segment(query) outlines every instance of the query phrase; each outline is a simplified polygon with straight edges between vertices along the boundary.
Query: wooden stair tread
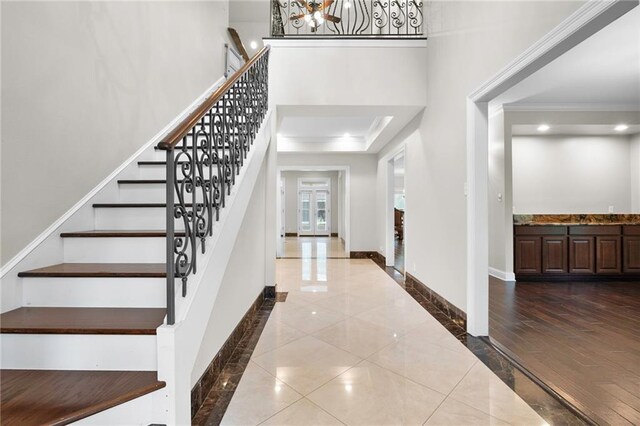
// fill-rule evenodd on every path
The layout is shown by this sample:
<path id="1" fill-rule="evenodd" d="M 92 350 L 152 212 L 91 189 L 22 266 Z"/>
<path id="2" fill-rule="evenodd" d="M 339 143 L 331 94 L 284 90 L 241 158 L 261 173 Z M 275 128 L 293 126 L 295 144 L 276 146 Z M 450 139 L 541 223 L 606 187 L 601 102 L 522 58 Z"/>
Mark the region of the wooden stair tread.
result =
<path id="1" fill-rule="evenodd" d="M 218 150 L 223 149 L 227 150 L 230 149 L 230 145 L 225 145 L 225 147 L 224 148 L 220 147 L 217 147 Z M 174 150 L 175 153 L 182 151 L 182 147 L 175 147 Z M 165 151 L 163 150 L 157 146 L 154 146 L 154 150 L 157 151 Z M 193 145 L 188 145 L 187 148 L 188 150 L 192 150 L 193 149 Z"/>
<path id="2" fill-rule="evenodd" d="M 122 179 L 117 181 L 119 185 L 120 184 L 136 185 L 137 184 L 160 184 L 165 185 L 166 183 L 166 179 Z M 182 183 L 183 181 L 184 180 L 180 179 L 176 181 L 179 183 Z"/>
<path id="3" fill-rule="evenodd" d="M 166 179 L 120 179 L 122 180 L 117 180 L 118 184 L 166 184 Z"/>
<path id="4" fill-rule="evenodd" d="M 95 208 L 166 208 L 166 203 L 94 203 L 93 206 Z M 191 207 L 193 203 L 187 203 L 186 206 Z"/>
<path id="5" fill-rule="evenodd" d="M 59 235 L 63 238 L 149 238 L 166 237 L 166 231 L 162 230 L 91 230 L 87 231 L 64 232 Z M 184 236 L 185 233 L 181 231 L 177 231 L 174 233 L 178 236 Z"/>
<path id="6" fill-rule="evenodd" d="M 166 277 L 166 265 L 163 263 L 61 263 L 27 271 L 19 272 L 18 277 L 112 277 L 145 278 L 159 278 Z"/>
<path id="7" fill-rule="evenodd" d="M 143 161 L 138 161 L 138 165 L 145 166 L 155 166 L 166 165 L 166 161 L 145 160 Z M 177 161 L 176 164 L 185 164 L 189 163 L 189 161 Z M 214 165 L 215 164 L 219 161 L 214 161 Z M 231 159 L 227 162 L 231 163 Z"/>
<path id="8" fill-rule="evenodd" d="M 157 373 L 153 371 L 69 371 L 47 370 L 0 370 L 0 378 L 2 385 L 0 408 L 2 415 L 2 425 L 62 425 L 74 422 L 165 387 L 165 383 L 157 380 Z"/>
<path id="9" fill-rule="evenodd" d="M 22 307 L 0 315 L 0 332 L 15 334 L 117 334 L 140 335 L 155 335 L 158 327 L 163 324 L 166 308 L 83 308 L 41 307 Z"/>

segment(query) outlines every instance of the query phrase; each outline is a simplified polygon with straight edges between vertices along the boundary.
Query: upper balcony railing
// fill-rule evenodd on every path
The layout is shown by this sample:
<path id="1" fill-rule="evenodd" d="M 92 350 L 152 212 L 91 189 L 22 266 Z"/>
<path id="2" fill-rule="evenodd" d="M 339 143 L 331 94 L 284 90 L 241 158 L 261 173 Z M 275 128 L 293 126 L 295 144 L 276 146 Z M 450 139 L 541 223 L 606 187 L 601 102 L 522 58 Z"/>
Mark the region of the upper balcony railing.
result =
<path id="1" fill-rule="evenodd" d="M 272 0 L 271 15 L 271 37 L 303 37 L 370 38 L 425 37 L 423 18 L 423 0 Z"/>

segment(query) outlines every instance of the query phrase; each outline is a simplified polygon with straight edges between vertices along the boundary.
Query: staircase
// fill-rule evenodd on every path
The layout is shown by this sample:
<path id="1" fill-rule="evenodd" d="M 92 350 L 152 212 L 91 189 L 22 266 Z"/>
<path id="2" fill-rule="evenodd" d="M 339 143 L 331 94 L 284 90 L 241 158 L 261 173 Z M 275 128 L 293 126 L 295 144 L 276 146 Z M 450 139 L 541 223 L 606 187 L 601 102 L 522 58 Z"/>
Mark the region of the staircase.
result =
<path id="1" fill-rule="evenodd" d="M 188 174 L 178 179 L 167 160 L 180 170 L 209 166 L 209 172 L 202 173 L 213 194 L 217 184 L 228 191 L 246 158 L 249 146 L 239 149 L 236 138 L 227 137 L 227 143 L 207 148 L 218 160 L 201 163 L 198 158 L 174 162 L 172 158 L 185 158 L 184 152 L 196 152 L 192 144 L 199 139 L 193 130 L 168 148 L 151 147 L 144 160 L 137 163 L 138 179 L 119 179 L 117 195 L 111 201 L 92 204 L 94 228 L 60 233 L 64 262 L 18 272 L 22 289 L 22 307 L 0 314 L 0 329 L 2 343 L 1 398 L 0 412 L 2 425 L 61 425 L 79 421 L 89 424 L 136 424 L 167 423 L 171 392 L 163 391 L 173 383 L 158 380 L 159 360 L 158 328 L 180 322 L 180 315 L 176 318 L 173 276 L 167 276 L 167 271 L 175 268 L 177 281 L 186 283 L 196 271 L 183 268 L 174 249 L 178 241 L 190 240 L 194 245 L 188 261 L 195 265 L 195 254 L 204 250 L 205 235 L 184 220 L 176 219 L 178 211 L 214 210 L 216 206 L 202 193 L 189 192 L 190 202 L 184 200 L 183 181 L 191 179 Z M 229 80 L 243 82 L 243 93 L 254 93 L 249 75 L 258 62 L 258 57 L 268 57 L 266 48 Z M 222 163 L 236 174 L 224 177 L 227 187 L 214 181 L 214 167 Z M 209 104 L 197 119 L 213 133 L 217 130 Z M 168 187 L 175 189 L 170 196 L 178 201 L 167 206 Z M 226 91 L 238 91 L 237 84 L 227 84 Z M 193 129 L 195 124 L 182 122 L 178 127 Z M 236 134 L 243 129 L 238 121 Z M 175 377 L 170 371 L 162 377 Z M 169 260 L 166 253 L 176 254 Z"/>

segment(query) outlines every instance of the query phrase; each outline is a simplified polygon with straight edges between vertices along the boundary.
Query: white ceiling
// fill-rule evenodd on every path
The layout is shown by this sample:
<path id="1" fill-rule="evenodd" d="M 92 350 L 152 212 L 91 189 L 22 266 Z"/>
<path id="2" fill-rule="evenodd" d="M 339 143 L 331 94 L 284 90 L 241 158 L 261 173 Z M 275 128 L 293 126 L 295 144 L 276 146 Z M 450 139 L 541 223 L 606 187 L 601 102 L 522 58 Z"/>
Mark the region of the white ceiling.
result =
<path id="1" fill-rule="evenodd" d="M 618 106 L 640 110 L 640 7 L 637 7 L 626 14 L 506 92 L 491 102 L 492 106 L 504 104 L 536 104 L 559 105 L 582 104 Z"/>
<path id="2" fill-rule="evenodd" d="M 280 117 L 277 130 L 278 140 L 278 152 L 328 153 L 332 152 L 377 153 L 417 115 L 422 111 L 422 107 L 408 106 L 364 106 L 278 106 L 278 117 Z"/>
<path id="3" fill-rule="evenodd" d="M 341 137 L 347 134 L 352 137 L 366 137 L 377 120 L 377 116 L 359 117 L 329 116 L 324 117 L 294 116 L 285 116 L 278 131 L 279 135 L 287 137 L 315 138 L 320 139 L 326 138 Z"/>

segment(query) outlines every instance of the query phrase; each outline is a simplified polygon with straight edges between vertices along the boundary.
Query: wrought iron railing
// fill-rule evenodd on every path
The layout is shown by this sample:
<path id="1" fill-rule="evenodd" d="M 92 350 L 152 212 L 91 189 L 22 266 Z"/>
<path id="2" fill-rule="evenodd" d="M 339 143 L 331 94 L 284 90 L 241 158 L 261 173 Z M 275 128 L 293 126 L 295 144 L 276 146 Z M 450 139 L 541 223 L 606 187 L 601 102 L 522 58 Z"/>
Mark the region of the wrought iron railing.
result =
<path id="1" fill-rule="evenodd" d="M 377 38 L 392 37 L 422 37 L 426 35 L 423 20 L 423 0 L 417 0 L 276 0 L 272 0 L 271 15 L 271 37 L 303 36 L 338 37 L 368 37 Z"/>
<path id="2" fill-rule="evenodd" d="M 268 109 L 268 68 L 269 46 L 266 46 L 231 77 L 200 106 L 184 120 L 159 144 L 158 148 L 166 151 L 166 220 L 167 288 L 167 324 L 175 324 L 175 280 L 180 279 L 182 286 L 182 297 L 186 296 L 188 277 L 197 271 L 198 243 L 203 254 L 206 240 L 213 232 L 213 223 L 219 219 L 220 209 L 223 208 L 266 114 Z M 176 233 L 176 222 L 179 229 Z"/>

